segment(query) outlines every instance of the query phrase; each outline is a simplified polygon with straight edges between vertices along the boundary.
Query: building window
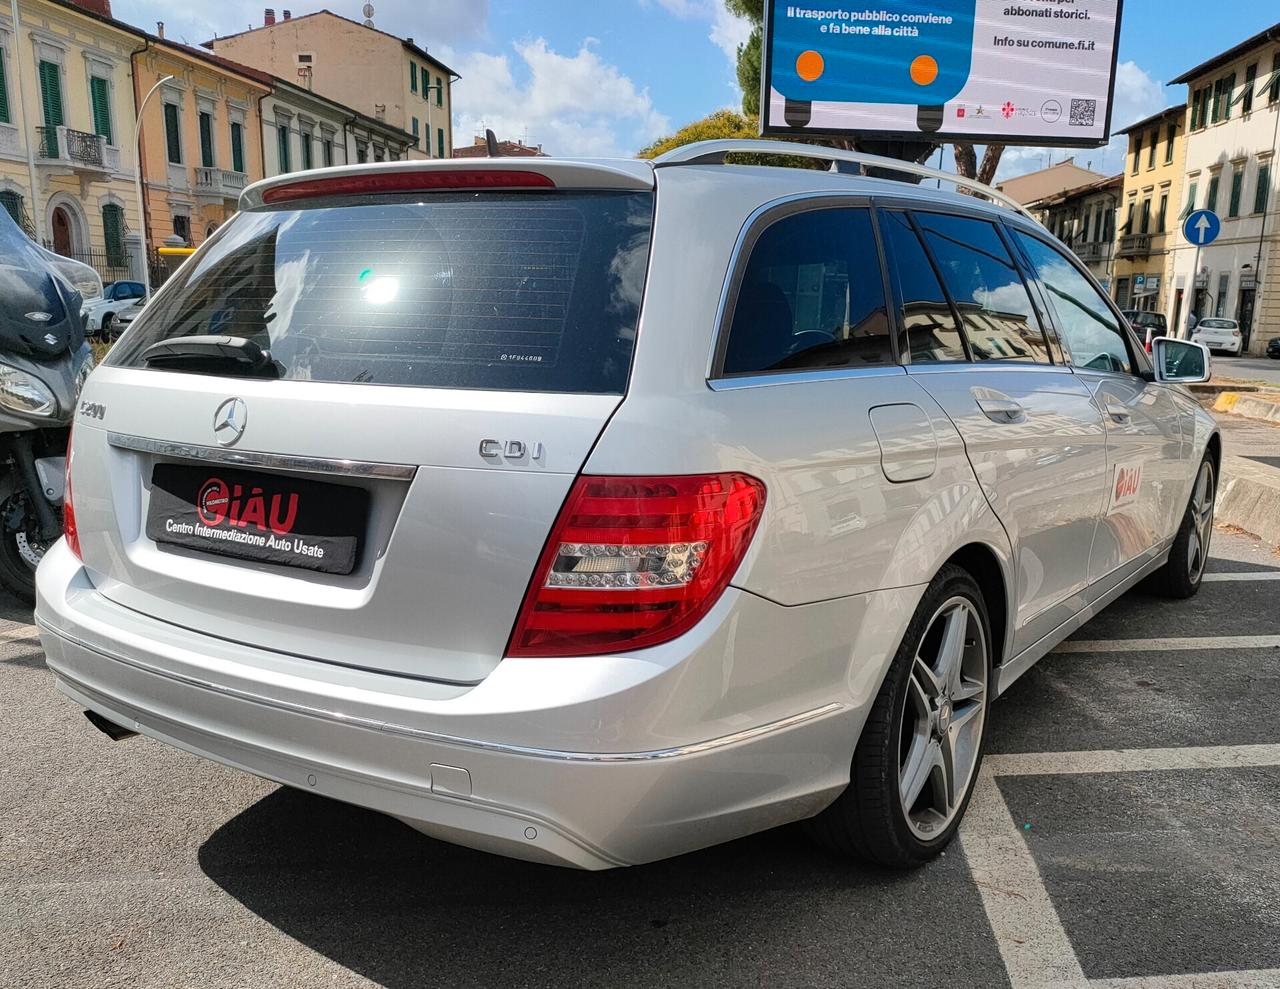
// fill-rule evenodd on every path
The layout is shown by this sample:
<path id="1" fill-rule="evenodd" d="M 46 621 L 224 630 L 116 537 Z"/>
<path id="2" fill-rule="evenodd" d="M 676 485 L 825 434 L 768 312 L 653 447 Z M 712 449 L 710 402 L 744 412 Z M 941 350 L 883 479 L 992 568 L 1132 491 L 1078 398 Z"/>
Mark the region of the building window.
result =
<path id="1" fill-rule="evenodd" d="M 435 104 L 438 108 L 443 104 L 444 78 L 441 76 L 437 76 L 436 82 L 435 99 Z"/>
<path id="2" fill-rule="evenodd" d="M 1217 212 L 1218 193 L 1220 182 L 1220 175 L 1213 175 L 1210 179 L 1206 198 L 1205 209 L 1213 212 Z"/>
<path id="3" fill-rule="evenodd" d="M 1269 104 L 1273 104 L 1280 100 L 1280 51 L 1273 57 L 1272 70 L 1273 74 L 1272 83 L 1269 91 L 1268 100 Z"/>
<path id="4" fill-rule="evenodd" d="M 1130 278 L 1118 278 L 1116 285 L 1116 295 L 1115 300 L 1119 308 L 1128 308 Z"/>
<path id="5" fill-rule="evenodd" d="M 414 145 L 419 147 L 420 141 L 420 125 L 419 118 L 413 117 L 411 122 L 412 126 L 412 134 L 414 138 Z"/>
<path id="6" fill-rule="evenodd" d="M 1167 211 L 1169 198 L 1169 194 L 1166 192 L 1161 195 L 1157 217 L 1157 231 L 1162 233 L 1166 231 L 1167 217 Z"/>
<path id="7" fill-rule="evenodd" d="M 442 127 L 437 130 L 437 155 L 440 159 L 446 157 L 445 146 L 445 133 Z"/>
<path id="8" fill-rule="evenodd" d="M 1158 129 L 1152 129 L 1150 136 L 1150 144 L 1147 165 L 1148 169 L 1154 168 L 1156 164 L 1156 158 L 1159 135 Z"/>
<path id="9" fill-rule="evenodd" d="M 123 266 L 127 264 L 124 248 L 124 221 L 123 208 L 115 204 L 107 204 L 102 207 L 101 212 L 104 240 L 108 264 L 114 266 Z"/>
<path id="10" fill-rule="evenodd" d="M 178 104 L 166 102 L 164 106 L 164 115 L 166 142 L 167 159 L 170 164 L 182 164 L 179 112 Z"/>
<path id="11" fill-rule="evenodd" d="M 110 109 L 110 89 L 108 80 L 94 76 L 90 80 L 91 109 L 95 133 L 103 137 L 108 145 L 113 144 L 112 121 Z"/>
<path id="12" fill-rule="evenodd" d="M 1196 90 L 1191 93 L 1190 104 L 1190 131 L 1198 131 L 1203 125 L 1203 120 L 1201 112 L 1201 102 L 1202 90 Z"/>
<path id="13" fill-rule="evenodd" d="M 1138 133 L 1134 138 L 1133 162 L 1132 167 L 1132 174 L 1137 174 L 1139 169 L 1143 139 L 1142 134 Z"/>
<path id="14" fill-rule="evenodd" d="M 0 204 L 8 213 L 17 225 L 31 236 L 33 235 L 30 222 L 26 215 L 23 196 L 15 191 L 7 190 L 0 192 Z"/>
<path id="15" fill-rule="evenodd" d="M 1219 120 L 1222 107 L 1223 97 L 1223 84 L 1224 80 L 1220 79 L 1214 83 L 1213 88 L 1212 103 L 1210 115 L 1210 122 L 1215 124 Z"/>
<path id="16" fill-rule="evenodd" d="M 1150 232 L 1151 206 L 1151 200 L 1149 198 L 1142 200 L 1140 233 L 1147 234 Z"/>
<path id="17" fill-rule="evenodd" d="M 43 157 L 54 158 L 60 157 L 56 128 L 64 124 L 63 107 L 60 80 L 60 68 L 54 63 L 42 60 L 38 63 L 38 72 L 41 90 L 44 131 L 41 145 Z"/>
<path id="18" fill-rule="evenodd" d="M 1258 65 L 1255 63 L 1250 65 L 1246 68 L 1245 75 L 1244 91 L 1242 97 L 1242 113 L 1246 115 L 1252 112 Z"/>
<path id="19" fill-rule="evenodd" d="M 215 164 L 213 141 L 213 127 L 212 114 L 205 111 L 199 111 L 198 117 L 201 163 L 202 167 L 213 168 Z"/>
<path id="20" fill-rule="evenodd" d="M 233 171 L 244 173 L 243 125 L 238 122 L 231 122 L 230 127 L 230 133 Z"/>
<path id="21" fill-rule="evenodd" d="M 373 150 L 374 162 L 382 162 L 386 160 L 386 155 L 385 150 L 382 145 L 375 144 Z"/>
<path id="22" fill-rule="evenodd" d="M 356 157 L 358 163 L 366 163 L 368 158 L 368 146 L 366 142 L 360 141 L 356 141 Z"/>
<path id="23" fill-rule="evenodd" d="M 1186 205 L 1179 217 L 1181 221 L 1194 212 L 1198 189 L 1198 183 L 1194 181 L 1190 183 Z"/>
<path id="24" fill-rule="evenodd" d="M 6 71 L 5 54 L 3 49 L 0 49 L 0 122 L 5 123 L 9 123 L 11 119 L 9 105 Z"/>
<path id="25" fill-rule="evenodd" d="M 277 135 L 277 152 L 279 172 L 286 173 L 291 171 L 289 129 L 288 124 L 278 124 L 276 129 Z"/>
<path id="26" fill-rule="evenodd" d="M 1254 213 L 1259 214 L 1265 213 L 1268 204 L 1271 181 L 1271 166 L 1269 162 L 1259 165 L 1257 183 L 1255 194 Z"/>
<path id="27" fill-rule="evenodd" d="M 190 217 L 182 214 L 175 214 L 172 218 L 172 226 L 174 234 L 182 239 L 185 244 L 191 245 L 190 222 Z"/>
<path id="28" fill-rule="evenodd" d="M 334 164 L 333 155 L 333 140 L 325 137 L 322 141 L 322 162 L 325 167 L 329 167 Z"/>
<path id="29" fill-rule="evenodd" d="M 1217 296 L 1215 303 L 1214 315 L 1220 318 L 1225 316 L 1227 309 L 1227 300 L 1230 284 L 1230 272 L 1222 272 L 1219 278 Z"/>
<path id="30" fill-rule="evenodd" d="M 418 75 L 416 63 L 410 62 L 409 65 L 409 76 L 411 92 L 416 93 L 418 90 Z"/>
<path id="31" fill-rule="evenodd" d="M 303 170 L 309 170 L 314 167 L 313 156 L 313 137 L 311 133 L 305 132 L 300 135 L 301 149 L 301 162 Z"/>
<path id="32" fill-rule="evenodd" d="M 1244 171 L 1243 167 L 1235 167 L 1232 172 L 1228 217 L 1238 217 L 1240 209 L 1243 187 Z"/>
<path id="33" fill-rule="evenodd" d="M 1168 125 L 1166 137 L 1165 164 L 1171 164 L 1174 159 L 1174 149 L 1177 132 L 1177 123 Z"/>

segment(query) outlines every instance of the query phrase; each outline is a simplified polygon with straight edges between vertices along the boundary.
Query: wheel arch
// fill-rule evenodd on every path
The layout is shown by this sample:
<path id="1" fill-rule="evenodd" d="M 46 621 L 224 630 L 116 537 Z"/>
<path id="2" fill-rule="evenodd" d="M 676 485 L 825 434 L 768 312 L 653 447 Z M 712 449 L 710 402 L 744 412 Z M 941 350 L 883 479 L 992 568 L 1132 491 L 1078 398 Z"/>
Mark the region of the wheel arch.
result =
<path id="1" fill-rule="evenodd" d="M 1010 616 L 1010 597 L 1006 579 L 1000 560 L 995 551 L 985 543 L 973 542 L 960 548 L 949 557 L 946 562 L 960 567 L 972 576 L 982 593 L 987 610 L 991 629 L 994 666 L 999 667 L 1006 659 L 1006 651 L 1010 638 L 1009 624 Z"/>

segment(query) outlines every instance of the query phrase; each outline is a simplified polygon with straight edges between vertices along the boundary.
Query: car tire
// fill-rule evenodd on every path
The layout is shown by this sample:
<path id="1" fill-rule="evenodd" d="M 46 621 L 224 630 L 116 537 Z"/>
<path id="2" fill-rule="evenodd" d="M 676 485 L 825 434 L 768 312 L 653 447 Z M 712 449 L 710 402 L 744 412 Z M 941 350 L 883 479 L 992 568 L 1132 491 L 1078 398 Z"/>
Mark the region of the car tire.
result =
<path id="1" fill-rule="evenodd" d="M 112 330 L 115 320 L 115 313 L 108 312 L 104 314 L 101 320 L 98 338 L 103 341 L 110 341 L 112 337 Z"/>
<path id="2" fill-rule="evenodd" d="M 949 563 L 934 578 L 917 607 L 870 712 L 853 754 L 849 785 L 831 806 L 803 824 L 810 837 L 830 850 L 884 867 L 909 868 L 921 865 L 939 854 L 954 836 L 969 801 L 981 764 L 993 684 L 992 641 L 987 611 L 980 588 L 968 572 Z"/>
<path id="3" fill-rule="evenodd" d="M 1200 588 L 1209 551 L 1213 527 L 1214 505 L 1216 494 L 1217 471 L 1212 457 L 1206 455 L 1198 468 L 1191 495 L 1165 565 L 1153 575 L 1156 589 L 1165 596 L 1174 599 L 1184 599 L 1194 596 Z"/>

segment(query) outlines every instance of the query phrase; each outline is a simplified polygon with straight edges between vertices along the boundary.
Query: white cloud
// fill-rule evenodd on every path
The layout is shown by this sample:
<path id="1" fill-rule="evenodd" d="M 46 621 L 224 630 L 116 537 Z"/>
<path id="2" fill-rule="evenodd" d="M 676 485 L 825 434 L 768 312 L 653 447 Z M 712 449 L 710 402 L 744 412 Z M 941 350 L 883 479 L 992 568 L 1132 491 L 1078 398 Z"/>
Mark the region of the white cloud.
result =
<path id="1" fill-rule="evenodd" d="M 752 27 L 750 21 L 733 14 L 726 8 L 723 0 L 639 0 L 641 7 L 650 9 L 656 6 L 682 20 L 702 20 L 708 22 L 708 39 L 725 53 L 731 65 L 736 67 L 737 48 L 749 38 Z"/>
<path id="2" fill-rule="evenodd" d="M 572 55 L 557 53 L 543 38 L 512 44 L 515 56 L 478 52 L 451 54 L 451 64 L 463 77 L 456 103 L 455 140 L 461 145 L 490 127 L 502 139 L 525 139 L 559 155 L 627 156 L 670 129 L 669 119 L 655 109 L 649 94 L 615 66 L 603 60 L 588 40 Z"/>
<path id="3" fill-rule="evenodd" d="M 1069 150 L 1058 148 L 1005 148 L 996 178 L 1003 180 L 1039 169 L 1073 156 L 1076 164 L 1107 175 L 1112 175 L 1122 170 L 1128 142 L 1126 137 L 1116 136 L 1103 149 Z M 1113 133 L 1159 111 L 1175 102 L 1175 98 L 1166 87 L 1133 61 L 1124 61 L 1117 65 L 1112 122 Z"/>

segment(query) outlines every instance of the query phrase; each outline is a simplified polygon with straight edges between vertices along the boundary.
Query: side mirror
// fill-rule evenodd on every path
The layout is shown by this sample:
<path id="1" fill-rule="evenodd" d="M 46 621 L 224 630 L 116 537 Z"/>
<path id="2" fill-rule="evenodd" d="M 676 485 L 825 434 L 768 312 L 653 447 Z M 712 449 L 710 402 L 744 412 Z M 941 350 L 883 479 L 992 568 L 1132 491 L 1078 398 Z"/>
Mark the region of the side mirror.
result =
<path id="1" fill-rule="evenodd" d="M 1180 383 L 1194 383 L 1208 381 L 1211 371 L 1209 349 L 1202 344 L 1166 337 L 1158 337 L 1152 340 L 1152 357 L 1156 380 L 1161 382 Z"/>

